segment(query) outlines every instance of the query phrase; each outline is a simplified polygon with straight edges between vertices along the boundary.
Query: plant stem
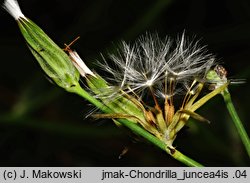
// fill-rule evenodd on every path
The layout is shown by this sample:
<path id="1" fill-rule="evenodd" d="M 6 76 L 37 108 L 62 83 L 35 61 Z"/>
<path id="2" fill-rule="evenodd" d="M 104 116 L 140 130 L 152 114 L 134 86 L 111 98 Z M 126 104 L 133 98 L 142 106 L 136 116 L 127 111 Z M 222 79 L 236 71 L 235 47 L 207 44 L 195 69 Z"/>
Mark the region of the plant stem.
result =
<path id="1" fill-rule="evenodd" d="M 118 120 L 119 122 L 130 129 L 135 133 L 143 137 L 149 141 L 156 146 L 165 151 L 175 159 L 179 161 L 188 166 L 196 167 L 200 167 L 204 166 L 197 162 L 175 149 L 174 149 L 172 153 L 171 151 L 164 142 L 160 140 L 142 128 L 135 123 L 133 123 L 127 120 L 121 119 L 123 120 Z"/>
<path id="2" fill-rule="evenodd" d="M 125 119 L 119 119 L 117 121 L 131 130 L 138 135 L 143 137 L 149 141 L 156 146 L 165 151 L 175 159 L 183 163 L 188 166 L 192 166 L 199 167 L 204 166 L 199 163 L 195 161 L 187 156 L 176 150 L 177 149 L 171 150 L 169 149 L 164 142 L 157 138 L 153 135 L 148 132 L 135 123 Z M 77 94 L 82 97 L 86 99 L 97 107 L 101 110 L 106 113 L 112 113 L 112 110 L 103 105 L 100 101 L 95 98 L 88 93 L 78 85 L 78 86 L 74 87 L 76 88 L 70 92 L 72 92 Z"/>
<path id="3" fill-rule="evenodd" d="M 84 98 L 88 101 L 94 105 L 98 108 L 106 113 L 110 112 L 112 111 L 108 108 L 98 100 L 92 96 L 79 85 L 77 85 L 70 90 L 68 90 L 68 91 L 76 94 Z"/>
<path id="4" fill-rule="evenodd" d="M 231 96 L 227 88 L 223 93 L 222 91 L 222 95 L 226 104 L 228 110 L 230 114 L 235 125 L 239 135 L 246 149 L 249 156 L 250 158 L 250 141 L 247 132 L 246 132 L 244 127 L 236 111 L 232 101 Z"/>
<path id="5" fill-rule="evenodd" d="M 179 151 L 175 150 L 174 154 L 172 154 L 172 157 L 176 159 L 184 164 L 185 164 L 191 167 L 203 167 L 203 165 L 195 161 L 187 156 L 183 154 Z"/>

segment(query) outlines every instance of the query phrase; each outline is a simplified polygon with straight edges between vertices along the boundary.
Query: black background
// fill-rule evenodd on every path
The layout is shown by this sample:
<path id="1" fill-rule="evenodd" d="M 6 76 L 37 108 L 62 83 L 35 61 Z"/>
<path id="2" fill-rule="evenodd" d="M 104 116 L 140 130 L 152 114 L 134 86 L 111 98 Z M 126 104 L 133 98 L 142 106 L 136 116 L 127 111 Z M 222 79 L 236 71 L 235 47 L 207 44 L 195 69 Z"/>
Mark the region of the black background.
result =
<path id="1" fill-rule="evenodd" d="M 124 129 L 120 129 L 108 120 L 94 120 L 90 118 L 85 118 L 94 108 L 77 96 L 65 92 L 48 81 L 27 48 L 23 38 L 13 18 L 1 8 L 0 13 L 0 150 L 0 166 L 184 166 L 152 145 L 142 141 Z M 229 86 L 233 100 L 246 129 L 250 134 L 249 113 L 249 107 L 250 101 L 248 80 L 250 76 L 249 66 L 250 50 L 250 1 L 246 0 L 158 0 L 128 0 L 124 1 L 106 0 L 72 0 L 68 1 L 50 0 L 18 0 L 24 14 L 35 22 L 59 45 L 63 48 L 63 44 L 71 42 L 76 36 L 82 36 L 73 47 L 85 60 L 88 66 L 98 71 L 95 64 L 101 53 L 112 52 L 118 40 L 134 41 L 138 36 L 150 32 L 157 32 L 163 38 L 167 35 L 175 37 L 181 34 L 184 30 L 189 37 L 196 36 L 202 44 L 207 45 L 209 50 L 216 55 L 217 59 L 228 71 L 229 78 L 246 79 L 246 84 Z M 249 166 L 249 159 L 238 136 L 221 97 L 217 96 L 206 104 L 199 112 L 211 121 L 210 125 L 197 122 L 188 123 L 188 127 L 179 134 L 175 144 L 180 151 L 207 166 Z M 125 147 L 130 150 L 119 160 L 119 155 Z"/>

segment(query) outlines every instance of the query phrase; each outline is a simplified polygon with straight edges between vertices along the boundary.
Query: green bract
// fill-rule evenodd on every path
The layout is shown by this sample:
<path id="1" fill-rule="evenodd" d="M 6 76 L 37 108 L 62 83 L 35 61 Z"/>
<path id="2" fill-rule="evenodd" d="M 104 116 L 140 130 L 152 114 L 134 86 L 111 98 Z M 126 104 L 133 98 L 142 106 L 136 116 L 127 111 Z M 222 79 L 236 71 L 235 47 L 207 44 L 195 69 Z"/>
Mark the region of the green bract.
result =
<path id="1" fill-rule="evenodd" d="M 68 91 L 70 91 L 72 87 L 78 85 L 79 77 L 79 72 L 75 68 L 72 62 L 67 54 L 47 36 L 46 33 L 33 22 L 25 17 L 25 18 L 20 17 L 17 21 L 20 29 L 28 45 L 28 46 L 32 53 L 38 61 L 40 65 L 46 74 L 59 86 L 63 88 Z"/>

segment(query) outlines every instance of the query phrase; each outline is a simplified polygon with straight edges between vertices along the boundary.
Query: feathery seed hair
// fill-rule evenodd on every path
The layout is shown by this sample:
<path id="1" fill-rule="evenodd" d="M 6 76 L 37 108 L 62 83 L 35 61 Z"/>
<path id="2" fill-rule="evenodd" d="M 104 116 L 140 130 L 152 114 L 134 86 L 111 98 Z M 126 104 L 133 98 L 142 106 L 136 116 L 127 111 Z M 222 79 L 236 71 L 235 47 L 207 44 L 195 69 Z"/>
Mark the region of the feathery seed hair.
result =
<path id="1" fill-rule="evenodd" d="M 101 65 L 102 68 L 112 76 L 106 79 L 112 83 L 114 83 L 122 90 L 129 93 L 131 92 L 141 97 L 146 91 L 145 89 L 155 90 L 159 97 L 160 96 L 174 95 L 175 94 L 191 85 L 194 79 L 199 80 L 204 80 L 207 72 L 215 63 L 215 59 L 213 55 L 208 53 L 205 47 L 199 47 L 198 42 L 188 41 L 183 32 L 181 37 L 175 41 L 174 41 L 167 37 L 162 41 L 157 34 L 147 34 L 136 41 L 134 45 L 130 45 L 123 41 L 122 46 L 119 50 L 117 55 L 111 54 L 110 56 L 111 64 L 106 59 Z M 174 88 L 178 83 L 183 86 L 182 88 Z M 172 92 L 168 90 L 171 88 Z"/>

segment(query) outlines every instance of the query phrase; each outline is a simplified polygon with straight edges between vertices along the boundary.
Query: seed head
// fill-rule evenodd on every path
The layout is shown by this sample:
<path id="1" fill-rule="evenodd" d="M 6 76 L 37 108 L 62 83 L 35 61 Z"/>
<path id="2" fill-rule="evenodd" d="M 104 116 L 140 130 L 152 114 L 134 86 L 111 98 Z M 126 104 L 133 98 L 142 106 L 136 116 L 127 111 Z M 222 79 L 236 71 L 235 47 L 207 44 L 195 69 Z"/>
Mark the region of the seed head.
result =
<path id="1" fill-rule="evenodd" d="M 167 37 L 162 41 L 157 34 L 153 35 L 148 34 L 145 37 L 138 39 L 133 46 L 122 41 L 122 46 L 119 50 L 117 55 L 111 54 L 110 59 L 112 63 L 106 61 L 102 64 L 102 68 L 110 74 L 112 75 L 111 78 L 107 78 L 112 82 L 114 82 L 123 90 L 129 92 L 134 92 L 138 95 L 145 93 L 145 89 L 156 90 L 157 93 L 161 93 L 159 96 L 173 95 L 182 89 L 178 88 L 173 90 L 178 83 L 184 86 L 190 85 L 191 82 L 195 79 L 204 80 L 206 74 L 214 63 L 214 57 L 206 51 L 205 47 L 199 47 L 197 42 L 187 40 L 183 34 L 180 38 L 174 41 Z M 170 87 L 173 92 L 170 92 Z"/>

